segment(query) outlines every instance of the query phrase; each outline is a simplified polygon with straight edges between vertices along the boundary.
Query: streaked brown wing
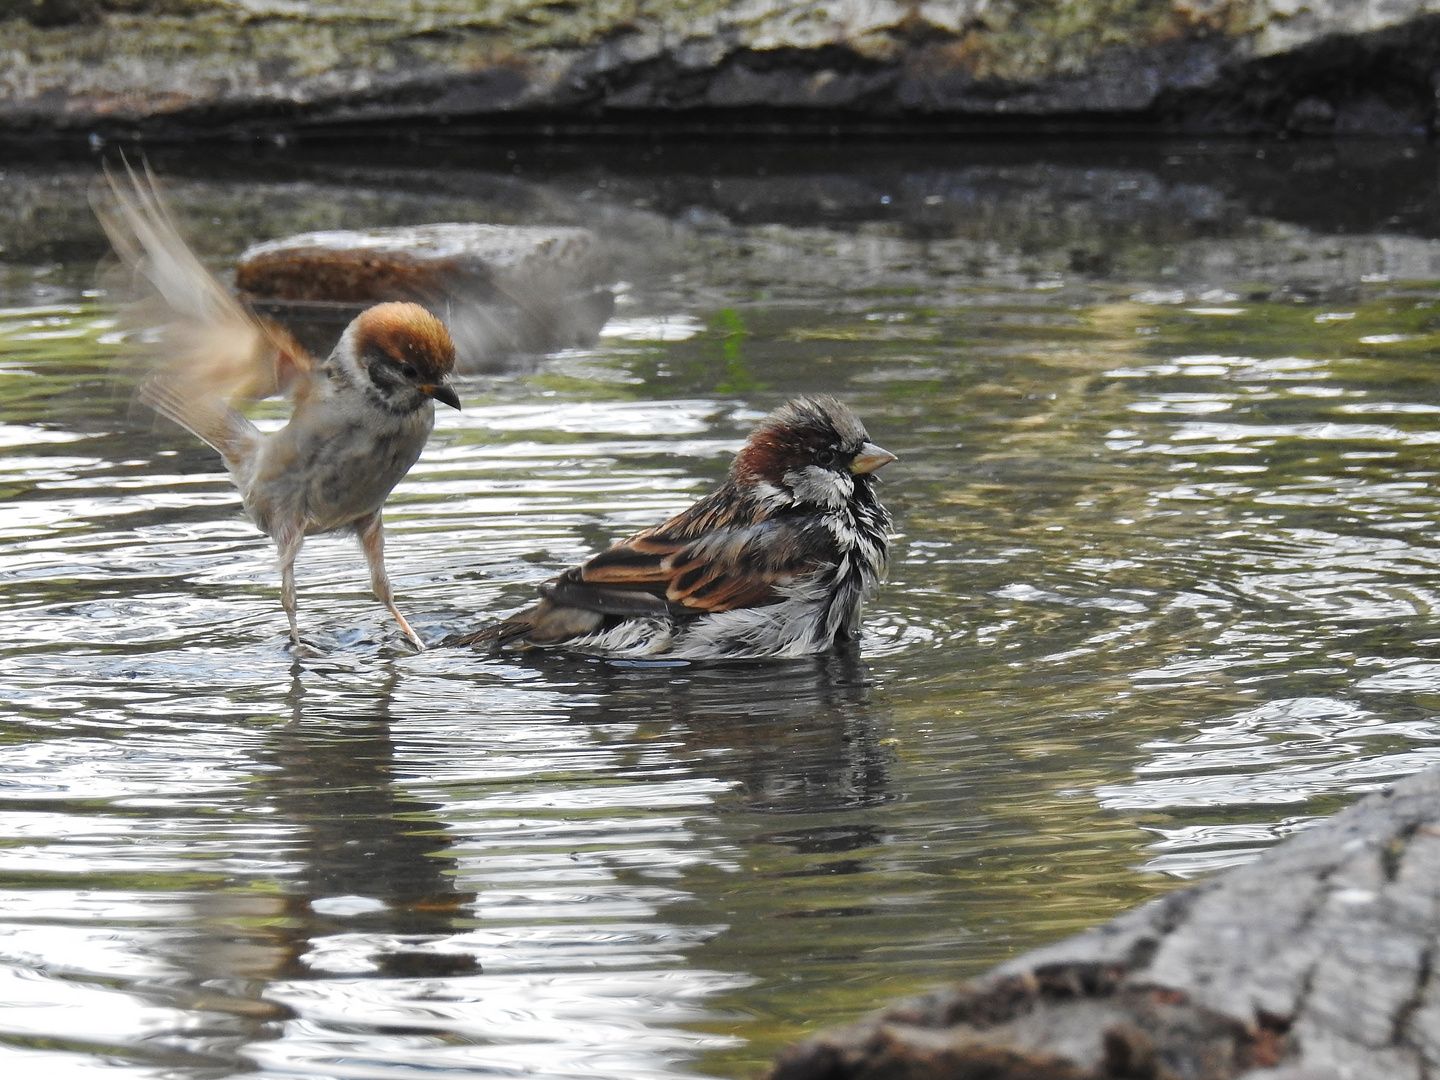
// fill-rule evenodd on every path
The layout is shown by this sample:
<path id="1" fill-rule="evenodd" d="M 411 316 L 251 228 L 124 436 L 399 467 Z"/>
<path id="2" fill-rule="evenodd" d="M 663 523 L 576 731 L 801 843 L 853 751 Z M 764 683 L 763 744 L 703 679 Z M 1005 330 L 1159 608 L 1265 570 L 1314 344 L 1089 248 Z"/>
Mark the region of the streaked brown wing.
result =
<path id="1" fill-rule="evenodd" d="M 613 614 L 662 614 L 667 610 L 698 614 L 773 603 L 782 598 L 777 589 L 823 564 L 833 553 L 833 546 L 801 520 L 772 520 L 744 527 L 712 530 L 695 539 L 672 539 L 663 535 L 664 526 L 637 535 L 619 543 L 558 578 L 545 591 L 558 602 Z"/>

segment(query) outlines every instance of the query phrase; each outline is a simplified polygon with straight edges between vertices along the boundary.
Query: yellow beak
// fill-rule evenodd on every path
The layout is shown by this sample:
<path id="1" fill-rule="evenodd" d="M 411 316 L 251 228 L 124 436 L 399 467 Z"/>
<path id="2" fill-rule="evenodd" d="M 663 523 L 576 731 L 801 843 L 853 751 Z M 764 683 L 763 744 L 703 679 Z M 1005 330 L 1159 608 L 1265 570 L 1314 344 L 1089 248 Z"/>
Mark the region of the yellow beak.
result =
<path id="1" fill-rule="evenodd" d="M 856 455 L 850 468 L 851 473 L 867 475 L 898 459 L 895 455 L 873 443 L 865 442 Z"/>

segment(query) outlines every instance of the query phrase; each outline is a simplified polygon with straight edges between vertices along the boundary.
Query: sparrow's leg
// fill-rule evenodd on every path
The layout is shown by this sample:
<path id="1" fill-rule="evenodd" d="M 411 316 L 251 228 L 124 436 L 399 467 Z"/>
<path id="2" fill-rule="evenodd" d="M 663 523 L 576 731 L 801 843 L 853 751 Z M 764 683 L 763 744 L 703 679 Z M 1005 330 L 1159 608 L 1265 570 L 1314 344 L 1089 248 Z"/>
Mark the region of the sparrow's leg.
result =
<path id="1" fill-rule="evenodd" d="M 282 578 L 281 595 L 282 604 L 288 620 L 292 642 L 297 649 L 302 647 L 298 629 L 294 563 L 304 541 L 304 533 L 302 529 L 295 529 L 277 529 L 274 538 L 277 545 Z"/>
<path id="2" fill-rule="evenodd" d="M 425 651 L 425 645 L 396 606 L 384 563 L 384 534 L 380 512 L 356 522 L 357 535 L 368 563 L 371 574 L 372 587 L 376 595 L 394 617 L 407 639 L 420 651 Z"/>

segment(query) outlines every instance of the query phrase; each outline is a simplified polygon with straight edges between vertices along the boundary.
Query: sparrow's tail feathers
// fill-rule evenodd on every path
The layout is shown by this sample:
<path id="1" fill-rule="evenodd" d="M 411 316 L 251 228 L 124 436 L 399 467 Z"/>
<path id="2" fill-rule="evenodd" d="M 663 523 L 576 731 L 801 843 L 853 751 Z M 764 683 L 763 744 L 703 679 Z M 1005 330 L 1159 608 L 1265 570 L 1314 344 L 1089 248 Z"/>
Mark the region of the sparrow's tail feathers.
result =
<path id="1" fill-rule="evenodd" d="M 468 646 L 478 648 L 486 646 L 496 649 L 511 641 L 527 635 L 533 626 L 525 619 L 517 617 L 493 624 L 468 634 L 453 634 L 445 638 L 441 643 L 442 647 L 463 647 Z"/>
<path id="2" fill-rule="evenodd" d="M 160 378 L 152 378 L 142 385 L 139 397 L 143 403 L 165 418 L 185 428 L 218 451 L 232 473 L 255 456 L 263 437 L 260 431 L 244 416 L 224 402 L 212 397 L 187 395 Z"/>
<path id="3" fill-rule="evenodd" d="M 488 646 L 497 649 L 512 641 L 523 638 L 526 644 L 543 647 L 558 645 L 596 632 L 601 629 L 607 617 L 604 613 L 560 603 L 547 596 L 531 607 L 503 620 L 466 635 L 452 635 L 441 643 L 446 646 Z"/>

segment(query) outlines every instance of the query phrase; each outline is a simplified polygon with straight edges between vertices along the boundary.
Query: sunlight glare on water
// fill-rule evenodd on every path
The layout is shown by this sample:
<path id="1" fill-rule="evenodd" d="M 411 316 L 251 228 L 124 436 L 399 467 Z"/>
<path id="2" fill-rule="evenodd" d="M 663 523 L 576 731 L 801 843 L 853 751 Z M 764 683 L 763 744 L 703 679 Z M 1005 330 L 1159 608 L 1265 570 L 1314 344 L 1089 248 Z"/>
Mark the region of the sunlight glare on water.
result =
<path id="1" fill-rule="evenodd" d="M 298 561 L 301 628 L 315 656 L 288 651 L 272 545 L 248 523 L 214 453 L 133 406 L 133 369 L 107 299 L 86 294 L 104 244 L 84 199 L 89 164 L 0 177 L 0 369 L 0 1073 L 20 1077 L 673 1077 L 754 1075 L 789 1040 L 1099 922 L 1185 881 L 1244 861 L 1362 793 L 1440 760 L 1436 473 L 1440 388 L 1433 370 L 1440 222 L 1407 166 L 1368 190 L 1429 215 L 1390 232 L 1384 216 L 1326 231 L 1352 195 L 1296 163 L 1292 219 L 1261 198 L 1277 181 L 1239 149 L 989 148 L 964 161 L 884 151 L 777 158 L 761 180 L 750 161 L 675 159 L 664 175 L 539 150 L 522 177 L 464 157 L 367 174 L 297 157 L 298 185 L 204 163 L 157 162 L 203 255 L 222 272 L 245 243 L 310 228 L 453 220 L 590 225 L 613 250 L 624 289 L 599 340 L 461 379 L 464 412 L 441 411 L 430 447 L 387 504 L 388 560 L 400 604 L 428 643 L 519 607 L 555 572 L 711 491 L 755 420 L 795 393 L 831 391 L 856 407 L 876 441 L 898 454 L 881 491 L 896 520 L 891 572 L 856 653 L 778 664 L 676 665 L 408 649 L 372 595 L 352 539 L 310 540 Z M 54 212 L 45 238 L 2 208 L 38 191 Z M 1264 160 L 1270 170 L 1308 151 L 1280 147 Z M 359 184 L 390 192 L 390 202 L 351 199 Z"/>

